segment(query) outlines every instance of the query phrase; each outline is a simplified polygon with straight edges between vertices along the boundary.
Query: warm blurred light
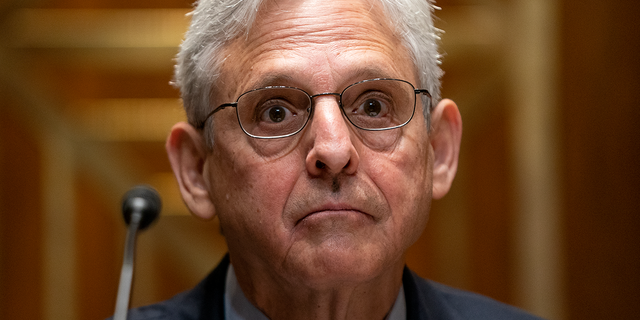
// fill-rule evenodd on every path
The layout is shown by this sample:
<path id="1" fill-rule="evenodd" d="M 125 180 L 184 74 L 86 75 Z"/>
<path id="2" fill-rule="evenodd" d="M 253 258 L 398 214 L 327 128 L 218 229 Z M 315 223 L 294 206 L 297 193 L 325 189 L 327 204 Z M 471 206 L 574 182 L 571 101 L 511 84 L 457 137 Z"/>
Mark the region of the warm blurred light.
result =
<path id="1" fill-rule="evenodd" d="M 185 121 L 186 117 L 180 99 L 101 99 L 99 100 L 81 101 L 73 108 L 69 115 L 80 126 L 90 139 L 106 141 L 164 141 L 173 125 L 180 121 Z"/>
<path id="2" fill-rule="evenodd" d="M 22 9 L 15 11 L 9 19 L 8 25 L 15 33 L 8 46 L 23 48 L 33 47 L 38 48 L 145 48 L 178 47 L 190 20 L 186 15 L 189 11 L 185 9 L 142 9 L 138 10 L 58 9 Z"/>

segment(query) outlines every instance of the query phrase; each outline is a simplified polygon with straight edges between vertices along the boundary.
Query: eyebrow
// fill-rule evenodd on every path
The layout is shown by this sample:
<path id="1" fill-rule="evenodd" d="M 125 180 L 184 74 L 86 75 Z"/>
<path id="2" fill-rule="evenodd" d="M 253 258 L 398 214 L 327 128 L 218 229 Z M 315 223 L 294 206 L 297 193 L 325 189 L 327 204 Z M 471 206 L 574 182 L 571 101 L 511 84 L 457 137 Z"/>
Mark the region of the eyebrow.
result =
<path id="1" fill-rule="evenodd" d="M 271 86 L 292 86 L 297 87 L 301 86 L 304 87 L 303 83 L 299 81 L 288 73 L 278 72 L 269 72 L 262 76 L 261 76 L 259 80 L 252 84 L 247 88 L 248 90 L 268 87 Z M 397 78 L 400 76 L 390 72 L 387 68 L 381 68 L 377 66 L 368 66 L 364 67 L 360 67 L 354 70 L 348 78 L 349 82 L 344 84 L 345 87 L 351 84 L 359 81 L 380 78 Z M 339 87 L 335 90 L 341 89 Z"/>
<path id="2" fill-rule="evenodd" d="M 359 81 L 377 78 L 401 78 L 399 75 L 389 72 L 388 68 L 381 68 L 378 66 L 367 66 L 365 67 L 361 67 L 355 70 L 351 78 L 352 81 Z"/>
<path id="3" fill-rule="evenodd" d="M 292 84 L 296 82 L 293 77 L 287 74 L 279 73 L 268 73 L 263 76 L 255 83 L 251 85 L 250 89 L 255 89 L 262 88 L 270 86 L 280 86 L 288 84 Z"/>

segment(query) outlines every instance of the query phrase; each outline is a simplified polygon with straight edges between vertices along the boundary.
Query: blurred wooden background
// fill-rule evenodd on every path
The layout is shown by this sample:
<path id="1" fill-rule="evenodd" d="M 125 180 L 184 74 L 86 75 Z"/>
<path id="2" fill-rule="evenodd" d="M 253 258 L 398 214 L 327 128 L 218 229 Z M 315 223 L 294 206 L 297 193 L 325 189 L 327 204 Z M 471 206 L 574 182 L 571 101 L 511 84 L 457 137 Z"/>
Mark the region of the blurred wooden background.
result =
<path id="1" fill-rule="evenodd" d="M 552 319 L 631 319 L 640 314 L 640 142 L 637 128 L 640 124 L 640 3 L 634 0 L 441 0 L 437 25 L 447 32 L 443 35 L 444 69 L 443 95 L 458 102 L 465 126 L 459 172 L 450 195 L 434 204 L 429 225 L 409 254 L 409 264 L 418 274 L 461 288 L 477 291 Z M 0 319 L 103 319 L 113 313 L 125 233 L 119 207 L 122 194 L 136 183 L 149 183 L 163 195 L 164 208 L 160 222 L 140 235 L 132 305 L 137 306 L 167 298 L 196 284 L 216 263 L 226 250 L 216 221 L 203 222 L 189 216 L 182 204 L 162 144 L 172 124 L 184 118 L 177 91 L 169 86 L 174 54 L 188 23 L 189 0 L 5 0 L 0 3 L 0 265 Z"/>

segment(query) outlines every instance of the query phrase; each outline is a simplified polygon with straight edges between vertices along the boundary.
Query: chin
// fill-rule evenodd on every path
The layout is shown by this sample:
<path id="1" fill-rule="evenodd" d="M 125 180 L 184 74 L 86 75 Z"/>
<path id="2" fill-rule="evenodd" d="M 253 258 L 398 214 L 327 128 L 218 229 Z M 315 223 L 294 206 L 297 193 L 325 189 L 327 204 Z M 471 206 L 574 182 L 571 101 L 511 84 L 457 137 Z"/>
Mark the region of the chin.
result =
<path id="1" fill-rule="evenodd" d="M 316 289 L 328 288 L 353 284 L 366 283 L 390 271 L 399 261 L 392 259 L 380 249 L 390 249 L 385 247 L 375 248 L 370 242 L 363 246 L 351 243 L 339 237 L 324 242 L 319 246 L 307 250 L 298 254 L 291 262 L 289 271 L 300 276 L 296 280 Z"/>

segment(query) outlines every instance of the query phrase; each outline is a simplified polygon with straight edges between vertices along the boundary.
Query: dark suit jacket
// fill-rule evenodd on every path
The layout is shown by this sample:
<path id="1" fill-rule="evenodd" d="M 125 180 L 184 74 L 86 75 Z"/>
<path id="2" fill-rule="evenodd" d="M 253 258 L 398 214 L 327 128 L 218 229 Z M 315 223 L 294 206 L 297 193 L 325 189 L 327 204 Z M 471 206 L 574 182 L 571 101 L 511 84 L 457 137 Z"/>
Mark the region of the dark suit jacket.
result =
<path id="1" fill-rule="evenodd" d="M 453 320 L 470 319 L 504 320 L 509 319 L 539 319 L 513 307 L 480 295 L 455 289 L 430 281 L 421 278 L 405 267 L 403 275 L 403 286 L 404 286 L 408 320 L 419 319 L 449 319 Z M 128 320 L 224 320 L 224 296 L 227 269 L 229 265 L 229 259 L 228 254 L 220 263 L 211 274 L 191 290 L 177 295 L 169 300 L 152 305 L 129 311 Z"/>

